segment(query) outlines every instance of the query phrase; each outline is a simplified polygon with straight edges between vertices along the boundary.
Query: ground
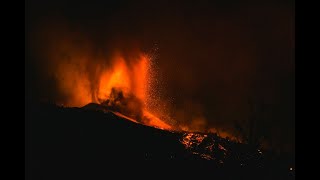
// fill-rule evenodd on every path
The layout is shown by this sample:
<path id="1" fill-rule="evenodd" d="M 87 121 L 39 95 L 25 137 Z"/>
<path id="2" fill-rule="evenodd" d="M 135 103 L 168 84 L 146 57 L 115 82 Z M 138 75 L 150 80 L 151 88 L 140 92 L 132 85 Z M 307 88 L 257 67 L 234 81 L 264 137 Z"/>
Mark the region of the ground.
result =
<path id="1" fill-rule="evenodd" d="M 163 175 L 173 173 L 182 178 L 194 175 L 198 177 L 204 176 L 214 178 L 220 176 L 229 179 L 294 179 L 294 169 L 290 170 L 291 161 L 292 157 L 279 156 L 268 152 L 263 152 L 248 145 L 233 142 L 219 137 L 213 134 L 208 134 L 166 131 L 146 126 L 129 121 L 110 112 L 97 111 L 93 109 L 71 108 L 60 107 L 53 104 L 30 103 L 26 108 L 26 179 L 104 179 L 116 172 L 125 172 L 115 175 L 121 176 L 132 170 L 137 173 L 146 174 L 150 172 Z"/>

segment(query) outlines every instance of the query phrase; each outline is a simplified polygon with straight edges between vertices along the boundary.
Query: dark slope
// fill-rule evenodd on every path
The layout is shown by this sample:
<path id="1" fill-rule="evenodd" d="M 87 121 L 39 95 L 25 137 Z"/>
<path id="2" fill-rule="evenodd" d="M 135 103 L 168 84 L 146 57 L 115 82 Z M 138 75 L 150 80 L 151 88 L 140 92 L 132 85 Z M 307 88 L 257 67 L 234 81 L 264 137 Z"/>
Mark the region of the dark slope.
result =
<path id="1" fill-rule="evenodd" d="M 209 133 L 200 144 L 194 144 L 188 149 L 180 142 L 188 136 L 188 133 L 164 131 L 132 122 L 117 116 L 110 112 L 102 112 L 99 105 L 91 104 L 82 108 L 67 108 L 44 104 L 29 104 L 26 108 L 26 175 L 30 179 L 105 179 L 117 171 L 123 172 L 117 175 L 123 175 L 130 170 L 141 173 L 154 173 L 166 174 L 172 172 L 182 177 L 190 175 L 216 177 L 222 175 L 231 179 L 235 177 L 242 179 L 281 179 L 292 178 L 293 174 L 288 171 L 288 165 L 279 161 L 273 162 L 253 148 L 246 145 L 231 142 Z M 190 138 L 196 138 L 198 134 L 189 134 Z M 163 160 L 182 160 L 180 161 L 165 161 Z M 185 160 L 197 160 L 195 161 L 183 161 Z"/>

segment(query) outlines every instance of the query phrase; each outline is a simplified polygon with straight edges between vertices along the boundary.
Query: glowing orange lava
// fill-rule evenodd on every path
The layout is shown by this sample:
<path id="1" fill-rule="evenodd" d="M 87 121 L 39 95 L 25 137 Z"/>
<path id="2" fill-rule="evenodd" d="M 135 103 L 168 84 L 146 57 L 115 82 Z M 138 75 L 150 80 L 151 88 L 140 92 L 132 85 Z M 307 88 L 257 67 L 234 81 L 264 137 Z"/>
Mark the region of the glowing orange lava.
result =
<path id="1" fill-rule="evenodd" d="M 111 89 L 115 87 L 122 89 L 127 94 L 130 90 L 131 92 L 130 80 L 127 67 L 124 60 L 121 56 L 116 56 L 113 65 L 110 69 L 106 69 L 102 74 L 100 78 L 100 82 L 98 92 L 98 99 L 102 100 L 106 100 L 109 96 L 111 92 Z"/>
<path id="2" fill-rule="evenodd" d="M 118 101 L 115 103 L 124 103 L 121 107 L 129 109 L 141 108 L 142 113 L 141 116 L 143 124 L 167 130 L 172 130 L 172 127 L 168 124 L 154 115 L 149 108 L 147 110 L 148 105 L 152 99 L 148 99 L 148 94 L 152 85 L 148 84 L 153 82 L 147 78 L 151 78 L 150 73 L 151 73 L 150 62 L 151 60 L 146 54 L 140 53 L 137 59 L 131 60 L 129 64 L 121 54 L 116 54 L 113 59 L 112 67 L 107 68 L 102 74 L 100 78 L 99 85 L 96 98 L 97 96 L 100 103 L 113 98 L 115 97 L 110 97 L 112 93 L 112 89 L 115 88 L 119 89 L 121 91 L 123 98 L 128 99 L 133 96 L 143 103 L 142 105 L 135 103 L 132 101 L 128 100 L 129 102 Z M 132 117 L 132 112 L 130 115 L 123 113 L 117 112 L 116 114 L 123 117 L 135 122 L 140 122 Z"/>
<path id="3" fill-rule="evenodd" d="M 148 111 L 146 109 L 143 113 L 146 118 L 149 119 L 149 125 L 155 127 L 162 129 L 169 130 L 173 130 L 173 128 L 169 125 L 163 121 L 161 120 L 157 117 Z"/>

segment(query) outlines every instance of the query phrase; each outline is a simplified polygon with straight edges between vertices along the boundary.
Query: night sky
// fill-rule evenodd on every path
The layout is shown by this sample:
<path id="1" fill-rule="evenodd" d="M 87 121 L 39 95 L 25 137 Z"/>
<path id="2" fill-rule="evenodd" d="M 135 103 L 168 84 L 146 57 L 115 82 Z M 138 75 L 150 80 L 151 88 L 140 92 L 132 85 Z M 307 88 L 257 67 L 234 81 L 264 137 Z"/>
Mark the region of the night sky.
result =
<path id="1" fill-rule="evenodd" d="M 26 98 L 34 100 L 45 98 L 53 101 L 62 97 L 58 92 L 54 78 L 46 73 L 48 62 L 40 56 L 44 48 L 51 45 L 45 36 L 69 36 L 69 34 L 81 36 L 79 43 L 81 48 L 90 47 L 92 53 L 97 54 L 118 49 L 128 52 L 138 47 L 147 51 L 157 49 L 157 69 L 163 86 L 161 88 L 163 99 L 171 102 L 173 116 L 182 121 L 188 121 L 188 116 L 198 114 L 205 119 L 207 128 L 220 127 L 230 131 L 234 131 L 234 124 L 238 123 L 246 129 L 250 118 L 256 118 L 255 125 L 255 132 L 257 137 L 265 137 L 272 147 L 278 147 L 283 150 L 294 151 L 295 97 L 295 76 L 294 1 L 233 1 L 229 0 L 193 1 L 100 1 L 96 0 L 84 2 L 74 1 L 45 1 L 27 0 L 26 5 L 25 23 L 26 45 Z"/>

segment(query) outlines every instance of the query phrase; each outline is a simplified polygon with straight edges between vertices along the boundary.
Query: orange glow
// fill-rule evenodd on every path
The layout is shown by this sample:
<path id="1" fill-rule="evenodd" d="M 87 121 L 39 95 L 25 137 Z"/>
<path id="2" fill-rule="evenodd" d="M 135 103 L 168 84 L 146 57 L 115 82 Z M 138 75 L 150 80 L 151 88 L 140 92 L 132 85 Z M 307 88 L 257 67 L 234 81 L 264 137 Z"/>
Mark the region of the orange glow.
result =
<path id="1" fill-rule="evenodd" d="M 130 80 L 127 67 L 124 60 L 121 56 L 116 56 L 114 59 L 113 67 L 109 68 L 111 69 L 106 69 L 102 74 L 100 78 L 100 81 L 98 95 L 98 99 L 102 100 L 106 100 L 109 96 L 111 92 L 111 89 L 115 87 L 121 89 L 125 92 L 127 92 L 131 90 L 130 85 Z"/>
<path id="2" fill-rule="evenodd" d="M 147 86 L 148 60 L 146 55 L 141 54 L 138 60 L 136 60 L 136 64 L 131 65 L 131 68 L 123 57 L 118 53 L 113 59 L 113 63 L 112 67 L 105 70 L 101 76 L 98 95 L 98 99 L 104 100 L 107 99 L 111 92 L 111 88 L 118 88 L 122 90 L 125 94 L 129 93 L 133 93 L 139 99 L 146 103 Z"/>
<path id="3" fill-rule="evenodd" d="M 83 62 L 85 62 L 85 59 L 81 59 L 79 56 L 79 64 L 72 64 L 64 62 L 63 62 L 57 66 L 56 75 L 56 77 L 59 83 L 58 86 L 65 96 L 68 96 L 67 100 L 63 103 L 69 106 L 74 106 L 85 105 L 91 102 L 91 93 L 89 88 L 88 88 L 90 83 L 89 80 L 86 75 L 82 73 L 84 66 Z"/>
<path id="4" fill-rule="evenodd" d="M 151 83 L 149 74 L 150 68 L 150 61 L 149 57 L 145 54 L 141 53 L 137 56 L 137 59 L 131 60 L 130 63 L 118 53 L 114 57 L 112 62 L 112 67 L 106 68 L 102 74 L 100 78 L 99 88 L 97 94 L 98 99 L 100 103 L 113 98 L 110 97 L 112 89 L 116 88 L 122 92 L 124 97 L 127 98 L 133 95 L 140 101 L 142 102 L 142 117 L 141 121 L 146 125 L 156 127 L 162 129 L 170 130 L 173 128 L 150 112 L 147 108 L 151 100 L 147 98 L 148 96 L 147 94 L 152 85 L 148 84 Z M 140 122 L 133 119 L 132 116 L 117 112 L 116 115 L 123 117 L 130 120 L 134 122 Z M 125 104 L 126 108 L 135 109 L 136 104 L 133 102 L 129 102 Z"/>
<path id="5" fill-rule="evenodd" d="M 145 102 L 147 101 L 148 85 L 148 79 L 149 61 L 150 61 L 146 55 L 142 54 L 141 53 L 139 60 L 135 66 L 133 68 L 133 90 L 138 98 L 139 98 Z"/>

